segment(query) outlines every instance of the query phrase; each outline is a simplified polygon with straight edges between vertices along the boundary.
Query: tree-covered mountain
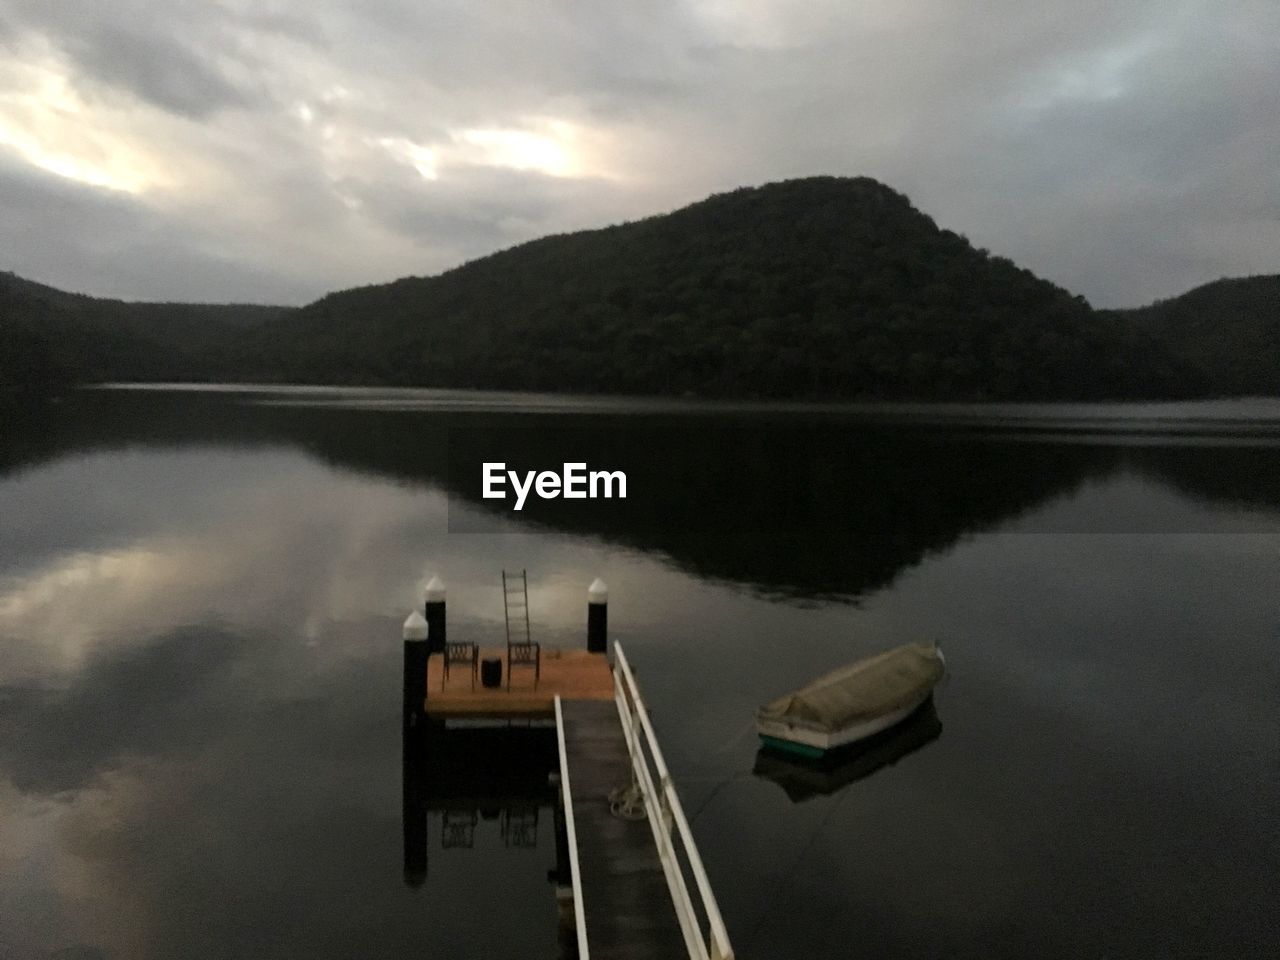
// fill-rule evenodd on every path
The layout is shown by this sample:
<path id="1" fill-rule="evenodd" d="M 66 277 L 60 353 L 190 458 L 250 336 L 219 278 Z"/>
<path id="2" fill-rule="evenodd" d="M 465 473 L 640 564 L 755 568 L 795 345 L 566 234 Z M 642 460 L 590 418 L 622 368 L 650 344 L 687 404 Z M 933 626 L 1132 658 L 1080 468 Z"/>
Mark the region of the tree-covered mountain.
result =
<path id="1" fill-rule="evenodd" d="M 26 325 L 0 319 L 0 407 L 9 396 L 39 394 L 55 390 L 71 381 L 71 372 L 61 365 L 47 339 Z"/>
<path id="2" fill-rule="evenodd" d="M 227 351 L 230 343 L 255 325 L 279 319 L 288 308 L 259 306 L 167 303 L 135 303 L 69 293 L 4 272 L 0 274 L 0 391 L 39 392 L 74 381 L 193 379 L 221 375 L 222 367 L 215 367 L 213 358 Z"/>
<path id="3" fill-rule="evenodd" d="M 1180 296 L 1134 310 L 1113 312 L 1112 321 L 1129 325 L 1162 344 L 1178 362 L 1196 368 L 1215 393 L 1231 395 L 1280 395 L 1280 276 L 1274 275 L 1219 280 L 1196 288 Z"/>
<path id="4" fill-rule="evenodd" d="M 39 380 L 51 370 L 79 380 L 201 380 L 400 385 L 804 399 L 1067 399 L 1179 397 L 1280 391 L 1275 278 L 1224 281 L 1138 311 L 1095 311 L 1082 299 L 938 226 L 902 195 L 869 178 L 815 177 L 723 193 L 668 214 L 597 230 L 546 237 L 479 259 L 444 273 L 333 293 L 301 309 L 125 303 L 80 297 L 0 274 L 0 337 L 17 339 L 9 379 Z"/>
<path id="5" fill-rule="evenodd" d="M 1101 318 L 1085 301 L 935 225 L 903 196 L 873 180 L 820 177 L 732 191 L 668 214 L 628 224 L 539 239 L 436 275 L 330 294 L 282 323 L 264 327 L 240 341 L 228 367 L 251 379 L 750 397 L 829 398 L 1079 398 L 1184 393 L 1196 379 L 1139 329 Z"/>

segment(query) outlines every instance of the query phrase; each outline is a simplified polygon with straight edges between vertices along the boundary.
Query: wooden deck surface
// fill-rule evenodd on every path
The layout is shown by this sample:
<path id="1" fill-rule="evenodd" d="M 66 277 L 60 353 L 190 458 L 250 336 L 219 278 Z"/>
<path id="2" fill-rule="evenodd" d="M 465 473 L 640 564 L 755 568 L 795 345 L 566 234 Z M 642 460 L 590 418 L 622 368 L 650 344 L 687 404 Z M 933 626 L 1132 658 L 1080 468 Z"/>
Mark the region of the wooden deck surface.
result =
<path id="1" fill-rule="evenodd" d="M 612 709 L 614 693 L 613 677 L 606 655 L 579 649 L 564 650 L 543 648 L 540 677 L 535 689 L 533 667 L 517 666 L 508 692 L 506 652 L 504 647 L 481 650 L 481 658 L 497 658 L 503 661 L 503 675 L 501 688 L 484 688 L 477 677 L 473 688 L 470 666 L 453 664 L 445 681 L 441 654 L 431 654 L 428 663 L 426 713 L 438 716 L 551 716 L 554 712 L 554 696 L 559 695 L 564 703 L 579 701 L 607 701 Z M 618 724 L 615 710 L 614 725 Z"/>
<path id="2" fill-rule="evenodd" d="M 630 821 L 617 818 L 610 812 L 609 792 L 631 782 L 630 761 L 615 703 L 611 699 L 562 702 L 566 750 L 575 819 L 588 944 L 592 960 L 661 958 L 667 960 L 688 955 L 648 820 Z"/>

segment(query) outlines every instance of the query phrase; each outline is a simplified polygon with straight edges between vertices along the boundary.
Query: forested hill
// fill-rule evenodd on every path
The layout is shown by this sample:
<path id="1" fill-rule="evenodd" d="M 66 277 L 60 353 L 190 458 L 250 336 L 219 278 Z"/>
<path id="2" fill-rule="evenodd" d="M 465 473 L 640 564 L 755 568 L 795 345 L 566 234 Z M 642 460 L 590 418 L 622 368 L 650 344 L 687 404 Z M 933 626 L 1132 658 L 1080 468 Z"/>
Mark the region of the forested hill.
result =
<path id="1" fill-rule="evenodd" d="M 231 341 L 255 325 L 277 320 L 287 312 L 287 308 L 232 304 L 135 303 L 69 293 L 0 271 L 0 391 L 43 392 L 72 381 L 191 379 L 220 376 L 225 368 L 215 367 L 212 357 L 225 355 Z"/>
<path id="2" fill-rule="evenodd" d="M 1194 289 L 1178 297 L 1133 310 L 1113 312 L 1112 321 L 1130 325 L 1159 342 L 1181 363 L 1195 367 L 1217 393 L 1232 395 L 1280 395 L 1280 276 L 1273 275 L 1219 280 Z"/>
<path id="3" fill-rule="evenodd" d="M 1083 300 L 935 225 L 902 195 L 873 180 L 819 177 L 720 194 L 667 215 L 613 227 L 539 239 L 430 278 L 415 278 L 333 294 L 243 339 L 227 365 L 248 379 L 748 397 L 1076 398 L 1171 395 L 1187 391 L 1196 378 L 1141 331 L 1100 317 Z"/>
<path id="4" fill-rule="evenodd" d="M 802 399 L 1123 399 L 1280 392 L 1277 277 L 1223 281 L 1141 310 L 1105 311 L 938 226 L 902 195 L 871 179 L 819 177 L 740 189 L 644 221 L 534 240 L 443 273 L 335 293 L 301 309 L 125 303 L 79 297 L 0 273 L 0 385 L 78 380 L 201 380 L 400 385 Z"/>

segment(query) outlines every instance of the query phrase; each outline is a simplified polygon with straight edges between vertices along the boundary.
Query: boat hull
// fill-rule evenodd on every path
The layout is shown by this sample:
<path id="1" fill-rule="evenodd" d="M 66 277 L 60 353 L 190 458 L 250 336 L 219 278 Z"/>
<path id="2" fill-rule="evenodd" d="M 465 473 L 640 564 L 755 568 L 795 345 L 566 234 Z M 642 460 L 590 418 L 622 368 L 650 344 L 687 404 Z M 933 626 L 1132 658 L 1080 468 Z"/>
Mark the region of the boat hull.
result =
<path id="1" fill-rule="evenodd" d="M 888 766 L 893 766 L 938 738 L 943 729 L 931 698 L 909 717 L 880 733 L 818 757 L 797 753 L 785 747 L 764 746 L 758 751 L 752 772 L 756 776 L 774 783 L 781 787 L 792 802 L 799 803 L 815 797 L 834 794 Z"/>
<path id="2" fill-rule="evenodd" d="M 904 720 L 918 709 L 931 696 L 931 690 L 901 708 L 874 718 L 833 731 L 823 731 L 769 719 L 757 718 L 757 731 L 763 745 L 778 751 L 813 759 L 873 736 Z"/>

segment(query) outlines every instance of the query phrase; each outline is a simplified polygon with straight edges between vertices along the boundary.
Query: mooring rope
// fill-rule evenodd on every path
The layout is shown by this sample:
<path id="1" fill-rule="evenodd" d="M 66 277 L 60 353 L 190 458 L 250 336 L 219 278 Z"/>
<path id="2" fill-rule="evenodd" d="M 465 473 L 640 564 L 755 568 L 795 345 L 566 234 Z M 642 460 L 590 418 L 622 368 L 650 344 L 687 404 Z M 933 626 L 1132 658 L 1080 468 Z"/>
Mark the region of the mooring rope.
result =
<path id="1" fill-rule="evenodd" d="M 645 819 L 647 815 L 641 790 L 635 782 L 627 786 L 616 788 L 609 793 L 610 809 L 612 815 L 622 820 L 635 821 Z"/>

